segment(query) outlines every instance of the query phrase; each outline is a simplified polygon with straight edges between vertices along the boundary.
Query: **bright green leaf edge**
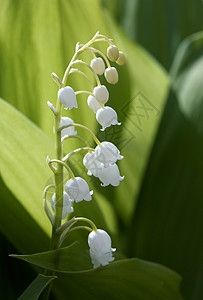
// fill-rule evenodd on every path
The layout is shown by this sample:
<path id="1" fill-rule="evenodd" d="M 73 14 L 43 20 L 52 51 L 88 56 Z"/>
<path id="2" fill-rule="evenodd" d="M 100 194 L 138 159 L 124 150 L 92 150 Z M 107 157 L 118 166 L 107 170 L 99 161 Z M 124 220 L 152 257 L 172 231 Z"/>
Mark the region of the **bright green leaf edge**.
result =
<path id="1" fill-rule="evenodd" d="M 101 294 L 102 296 L 102 292 L 98 286 L 98 282 L 100 282 L 106 292 L 109 293 L 110 289 L 108 288 L 105 289 L 105 285 L 110 285 L 111 287 L 111 293 L 108 295 L 116 299 L 112 294 L 119 295 L 125 295 L 134 299 L 173 299 L 182 299 L 179 293 L 179 290 L 181 279 L 178 274 L 167 268 L 158 264 L 145 261 L 136 258 L 119 260 L 109 264 L 110 265 L 94 269 L 93 270 L 88 253 L 82 249 L 77 242 L 69 246 L 59 249 L 31 255 L 11 255 L 11 256 L 50 270 L 59 273 L 60 276 L 70 276 L 68 281 L 72 280 L 73 282 L 78 281 L 80 285 L 88 286 L 87 294 L 90 286 L 89 282 L 92 282 L 92 285 L 97 287 L 94 292 L 96 297 Z M 119 289 L 117 284 L 119 281 Z"/>
<path id="2" fill-rule="evenodd" d="M 43 291 L 53 280 L 57 278 L 56 276 L 47 276 L 40 274 L 34 279 L 34 280 L 23 293 L 18 299 L 19 300 L 36 300 L 38 299 L 40 295 Z"/>
<path id="3" fill-rule="evenodd" d="M 81 271 L 85 270 L 92 269 L 92 266 L 88 252 L 83 249 L 79 244 L 79 242 L 75 242 L 68 247 L 61 248 L 54 250 L 28 255 L 9 255 L 12 257 L 17 258 L 23 260 L 27 262 L 46 269 L 57 272 L 70 272 Z"/>
<path id="4" fill-rule="evenodd" d="M 89 299 L 103 299 L 108 297 L 108 299 L 123 299 L 146 300 L 181 300 L 182 298 L 179 292 L 181 279 L 179 275 L 169 269 L 158 264 L 145 261 L 134 258 L 132 259 L 126 259 L 113 262 L 106 266 L 97 268 L 90 271 L 70 274 L 64 274 L 65 278 L 68 278 L 70 292 L 73 296 L 75 287 L 80 287 L 81 293 Z"/>

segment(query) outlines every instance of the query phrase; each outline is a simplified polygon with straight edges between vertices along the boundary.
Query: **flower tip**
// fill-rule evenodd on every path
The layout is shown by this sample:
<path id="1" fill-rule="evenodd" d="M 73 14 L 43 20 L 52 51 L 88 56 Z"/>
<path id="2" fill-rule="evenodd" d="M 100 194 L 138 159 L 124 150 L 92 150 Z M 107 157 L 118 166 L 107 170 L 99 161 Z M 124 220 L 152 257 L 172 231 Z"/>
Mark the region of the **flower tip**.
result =
<path id="1" fill-rule="evenodd" d="M 120 160 L 124 158 L 125 157 L 119 154 L 118 156 L 118 160 Z"/>
<path id="2" fill-rule="evenodd" d="M 107 184 L 101 183 L 101 186 L 104 187 L 108 186 L 110 184 Z"/>
<path id="3" fill-rule="evenodd" d="M 93 190 L 91 190 L 90 193 L 91 197 L 93 194 Z"/>
<path id="4" fill-rule="evenodd" d="M 46 158 L 46 161 L 48 165 L 50 161 L 49 154 Z"/>
<path id="5" fill-rule="evenodd" d="M 126 176 L 122 176 L 122 178 L 120 175 L 120 181 L 123 181 L 125 177 Z"/>

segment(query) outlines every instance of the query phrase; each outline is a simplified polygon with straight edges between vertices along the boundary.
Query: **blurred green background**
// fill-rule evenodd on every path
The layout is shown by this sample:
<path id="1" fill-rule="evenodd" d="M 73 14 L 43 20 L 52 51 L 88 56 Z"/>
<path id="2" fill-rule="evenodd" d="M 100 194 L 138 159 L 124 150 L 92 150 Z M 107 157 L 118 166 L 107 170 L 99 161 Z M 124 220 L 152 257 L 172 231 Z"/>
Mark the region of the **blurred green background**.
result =
<path id="1" fill-rule="evenodd" d="M 121 175 L 125 175 L 125 180 L 116 188 L 111 187 L 101 188 L 97 179 L 87 178 L 85 169 L 81 167 L 82 157 L 73 157 L 72 164 L 79 176 L 84 176 L 95 191 L 94 201 L 90 203 L 82 203 L 75 208 L 76 214 L 89 217 L 100 227 L 108 231 L 113 236 L 113 246 L 126 257 L 135 257 L 161 264 L 174 270 L 182 277 L 181 292 L 186 300 L 203 300 L 203 190 L 202 186 L 203 174 L 203 30 L 203 2 L 199 0 L 125 0 L 51 0 L 0 0 L 0 97 L 7 102 L 1 101 L 0 118 L 0 200 L 1 262 L 0 277 L 1 291 L 10 299 L 16 299 L 36 276 L 34 269 L 24 263 L 7 257 L 11 253 L 32 253 L 48 250 L 51 228 L 43 210 L 42 195 L 44 187 L 52 180 L 45 161 L 48 153 L 52 158 L 54 154 L 53 137 L 53 117 L 46 104 L 47 100 L 56 103 L 57 87 L 52 80 L 50 75 L 53 71 L 61 78 L 65 69 L 73 54 L 76 42 L 86 43 L 98 30 L 112 39 L 127 58 L 127 65 L 123 67 L 118 66 L 119 82 L 116 86 L 111 86 L 101 79 L 110 91 L 110 99 L 108 105 L 116 110 L 122 126 L 110 127 L 102 134 L 93 114 L 86 104 L 86 96 L 78 96 L 79 109 L 63 113 L 92 129 L 101 140 L 108 140 L 117 145 L 124 158 L 119 164 Z M 69 83 L 76 90 L 89 89 L 86 80 L 74 74 Z M 19 111 L 35 125 L 26 120 L 26 127 L 21 116 L 13 108 Z M 66 152 L 73 150 L 74 145 L 72 142 L 65 147 Z M 79 236 L 82 243 L 86 244 L 86 235 Z M 106 46 L 98 43 L 98 48 L 105 52 Z M 62 291 L 56 299 L 64 299 Z M 91 58 L 86 56 L 87 62 Z M 13 105 L 8 107 L 6 103 Z"/>

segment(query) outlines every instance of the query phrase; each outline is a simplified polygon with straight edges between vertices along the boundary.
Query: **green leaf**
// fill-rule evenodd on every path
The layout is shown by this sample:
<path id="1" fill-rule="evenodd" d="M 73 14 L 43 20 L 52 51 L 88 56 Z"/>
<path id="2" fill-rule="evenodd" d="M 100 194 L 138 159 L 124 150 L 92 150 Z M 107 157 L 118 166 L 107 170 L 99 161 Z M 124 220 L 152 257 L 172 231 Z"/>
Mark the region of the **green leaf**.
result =
<path id="1" fill-rule="evenodd" d="M 171 65 L 177 48 L 181 41 L 192 33 L 202 30 L 203 26 L 203 8 L 201 0 L 186 1 L 184 0 L 179 1 L 173 0 L 169 0 L 165 1 L 159 0 L 152 1 L 148 0 L 140 0 L 134 1 L 128 0 L 123 2 L 123 6 L 122 13 L 120 17 L 120 23 L 127 35 L 147 49 L 165 67 L 169 69 Z"/>
<path id="2" fill-rule="evenodd" d="M 143 49 L 139 45 L 131 43 L 119 29 L 113 21 L 107 12 L 105 15 L 105 21 L 111 31 L 111 36 L 115 37 L 115 40 L 127 57 L 127 63 L 119 72 L 120 77 L 119 84 L 115 87 L 109 87 L 110 93 L 117 112 L 122 125 L 117 128 L 115 126 L 105 130 L 102 140 L 106 139 L 111 141 L 116 144 L 124 157 L 124 159 L 118 163 L 121 175 L 125 175 L 124 181 L 117 187 L 108 187 L 102 192 L 106 195 L 111 194 L 111 198 L 119 214 L 119 216 L 125 224 L 129 224 L 133 213 L 142 180 L 156 133 L 167 97 L 169 86 L 169 80 L 168 76 L 152 57 Z M 127 194 L 127 201 L 124 200 Z M 126 93 L 123 95 L 123 90 Z"/>
<path id="3" fill-rule="evenodd" d="M 56 276 L 47 276 L 40 274 L 37 277 L 29 286 L 18 299 L 19 300 L 36 300 L 38 299 L 40 295 L 43 291 L 53 280 L 57 278 Z"/>
<path id="4" fill-rule="evenodd" d="M 54 152 L 54 147 L 52 141 L 38 128 L 24 116 L 13 108 L 12 106 L 0 99 L 0 110 L 1 114 L 0 123 L 1 132 L 0 137 L 0 142 L 2 146 L 0 149 L 0 166 L 2 179 L 7 187 L 11 190 L 13 194 L 18 200 L 23 207 L 30 215 L 33 220 L 38 223 L 42 230 L 48 235 L 50 231 L 50 225 L 43 208 L 43 191 L 52 174 L 46 164 L 46 157 L 48 154 L 52 156 Z M 10 214 L 8 210 L 6 214 Z M 19 231 L 18 234 L 22 234 Z"/>
<path id="5" fill-rule="evenodd" d="M 71 272 L 78 271 L 87 270 L 92 268 L 92 266 L 88 252 L 81 247 L 77 241 L 69 246 L 62 248 L 45 252 L 28 255 L 9 255 L 12 257 L 20 259 L 40 267 L 50 270 L 58 272 Z"/>
<path id="6" fill-rule="evenodd" d="M 179 292 L 180 278 L 176 273 L 164 267 L 157 264 L 148 262 L 138 259 L 126 259 L 111 263 L 105 267 L 101 267 L 90 271 L 63 275 L 61 279 L 63 278 L 63 284 L 67 282 L 69 293 L 73 296 L 77 294 L 77 297 L 82 297 L 86 299 L 115 299 L 154 300 L 172 300 L 170 299 L 178 300 L 182 299 Z M 60 282 L 56 282 L 56 289 L 60 289 L 60 285 L 57 286 Z"/>
<path id="7" fill-rule="evenodd" d="M 7 238 L 18 250 L 22 252 L 29 253 L 40 251 L 44 251 L 48 248 L 49 244 L 49 240 L 48 236 L 42 229 L 37 221 L 33 219 L 26 209 L 23 206 L 13 195 L 5 185 L 0 176 L 0 197 L 1 201 L 0 218 L 0 230 Z M 35 234 L 31 234 L 33 231 Z"/>
<path id="8" fill-rule="evenodd" d="M 203 279 L 203 245 L 201 236 L 203 231 L 203 192 L 202 188 L 203 168 L 202 164 L 203 142 L 203 87 L 202 83 L 203 73 L 203 34 L 199 33 L 192 36 L 183 42 L 178 51 L 172 71 L 173 77 L 173 89 L 170 94 L 146 172 L 140 194 L 137 208 L 135 212 L 129 244 L 129 251 L 132 256 L 136 255 L 144 259 L 155 261 L 171 268 L 178 272 L 183 278 L 182 290 L 186 299 L 191 300 L 200 300 L 203 296 L 202 288 L 200 284 Z"/>

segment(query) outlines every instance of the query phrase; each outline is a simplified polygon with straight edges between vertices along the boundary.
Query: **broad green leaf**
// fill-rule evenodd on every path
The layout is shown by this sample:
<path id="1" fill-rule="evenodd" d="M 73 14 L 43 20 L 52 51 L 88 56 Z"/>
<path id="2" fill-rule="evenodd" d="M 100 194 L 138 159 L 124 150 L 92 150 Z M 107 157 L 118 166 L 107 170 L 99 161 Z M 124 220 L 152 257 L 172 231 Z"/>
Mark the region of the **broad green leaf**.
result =
<path id="1" fill-rule="evenodd" d="M 120 16 L 120 23 L 125 32 L 134 40 L 142 45 L 165 67 L 169 69 L 171 65 L 177 48 L 180 43 L 185 37 L 202 29 L 203 27 L 203 6 L 201 0 L 186 1 L 184 0 L 179 1 L 171 0 L 164 1 L 160 0 L 152 1 L 148 0 L 144 0 L 130 1 L 132 0 L 123 1 L 117 0 L 118 3 L 122 2 L 123 6 L 122 12 Z"/>
<path id="2" fill-rule="evenodd" d="M 37 277 L 29 286 L 18 299 L 19 300 L 37 300 L 43 291 L 53 280 L 57 278 L 56 276 L 47 276 L 40 274 Z"/>
<path id="3" fill-rule="evenodd" d="M 43 231 L 38 222 L 34 220 L 25 208 L 13 195 L 5 185 L 0 177 L 0 196 L 1 202 L 0 217 L 0 230 L 7 238 L 17 249 L 23 253 L 31 253 L 37 251 L 45 251 L 49 246 L 49 238 L 47 234 Z"/>
<path id="4" fill-rule="evenodd" d="M 48 269 L 57 272 L 59 278 L 56 284 L 56 292 L 63 283 L 69 292 L 69 295 L 73 295 L 77 292 L 77 296 L 90 297 L 90 299 L 101 299 L 105 296 L 114 299 L 124 299 L 128 298 L 148 300 L 161 299 L 165 300 L 170 299 L 182 299 L 179 293 L 180 277 L 174 272 L 160 265 L 140 260 L 141 259 L 126 259 L 111 263 L 107 266 L 93 270 L 89 255 L 80 247 L 77 242 L 67 247 L 46 252 L 29 255 L 11 255 L 12 257 L 24 260 L 39 267 Z M 64 273 L 63 277 L 60 273 Z"/>
<path id="5" fill-rule="evenodd" d="M 89 254 L 78 244 L 80 243 L 75 242 L 69 246 L 62 248 L 45 252 L 28 255 L 17 255 L 13 254 L 9 256 L 20 259 L 40 267 L 50 270 L 58 272 L 70 272 L 87 270 L 93 268 L 91 263 Z"/>
<path id="6" fill-rule="evenodd" d="M 182 290 L 186 299 L 191 300 L 200 300 L 203 296 L 202 288 L 200 284 L 203 279 L 203 243 L 202 239 L 203 223 L 203 192 L 202 188 L 203 172 L 202 158 L 203 148 L 203 87 L 202 83 L 203 73 L 203 34 L 199 33 L 190 37 L 182 43 L 177 53 L 173 68 L 173 90 L 171 90 L 162 120 L 144 179 L 133 221 L 129 249 L 131 255 L 158 262 L 171 268 L 178 272 L 183 278 Z"/>
<path id="7" fill-rule="evenodd" d="M 90 271 L 63 275 L 57 274 L 62 281 L 63 278 L 63 284 L 66 284 L 70 295 L 80 297 L 87 299 L 111 299 L 115 300 L 119 299 L 124 300 L 124 299 L 145 300 L 172 300 L 170 299 L 179 300 L 182 298 L 179 292 L 180 278 L 176 273 L 158 264 L 148 262 L 138 259 L 127 259 L 110 263 L 110 264 L 105 267 L 101 267 Z M 60 289 L 60 279 L 56 283 L 56 289 Z"/>
<path id="8" fill-rule="evenodd" d="M 120 127 L 111 127 L 102 137 L 102 139 L 109 138 L 116 144 L 124 157 L 124 159 L 118 163 L 120 169 L 121 175 L 125 177 L 124 181 L 117 187 L 109 187 L 104 190 L 105 194 L 111 193 L 111 198 L 122 219 L 126 224 L 129 223 L 136 204 L 136 200 L 145 169 L 157 129 L 163 110 L 167 96 L 169 85 L 169 78 L 162 68 L 149 56 L 145 50 L 139 46 L 130 42 L 118 28 L 112 20 L 110 15 L 106 13 L 105 18 L 112 35 L 122 51 L 127 55 L 127 64 L 123 68 L 119 70 L 121 74 L 119 83 L 127 93 L 123 97 L 119 87 L 109 87 L 115 105 L 119 118 L 122 123 Z M 131 83 L 128 93 L 124 85 Z M 126 68 L 127 72 L 123 73 Z"/>
<path id="9" fill-rule="evenodd" d="M 53 155 L 54 151 L 53 143 L 44 133 L 25 117 L 11 106 L 2 100 L 0 100 L 0 112 L 1 116 L 0 121 L 0 128 L 1 132 L 0 137 L 0 167 L 2 179 L 7 187 L 11 190 L 13 194 L 18 200 L 23 207 L 30 215 L 33 220 L 38 223 L 42 230 L 48 235 L 50 231 L 50 226 L 43 208 L 43 191 L 51 175 L 52 175 L 49 169 L 46 165 L 46 155 Z M 15 202 L 14 197 L 12 202 Z M 22 234 L 19 231 L 18 234 Z"/>

